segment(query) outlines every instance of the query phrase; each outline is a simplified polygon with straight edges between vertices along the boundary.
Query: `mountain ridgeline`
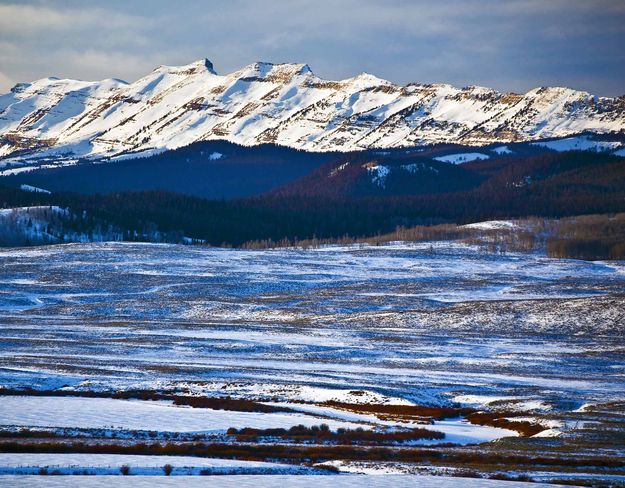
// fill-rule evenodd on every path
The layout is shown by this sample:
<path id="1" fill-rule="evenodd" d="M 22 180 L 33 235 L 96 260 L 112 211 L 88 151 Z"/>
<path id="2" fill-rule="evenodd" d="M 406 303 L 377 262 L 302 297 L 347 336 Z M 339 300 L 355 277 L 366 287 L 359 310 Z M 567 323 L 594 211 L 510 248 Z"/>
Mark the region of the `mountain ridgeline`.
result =
<path id="1" fill-rule="evenodd" d="M 225 140 L 244 145 L 273 144 L 316 152 L 398 148 L 445 143 L 476 145 L 527 141 L 573 135 L 584 131 L 607 133 L 625 130 L 625 97 L 608 98 L 560 87 L 540 87 L 523 94 L 503 93 L 488 88 L 472 86 L 459 88 L 444 84 L 410 84 L 401 86 L 365 73 L 341 81 L 329 81 L 316 76 L 306 64 L 275 64 L 258 62 L 226 75 L 217 75 L 210 60 L 201 60 L 181 67 L 160 66 L 144 77 L 130 84 L 114 79 L 92 82 L 53 78 L 15 85 L 10 93 L 0 96 L 0 157 L 9 158 L 14 165 L 35 165 L 43 158 L 47 164 L 57 164 L 59 160 L 117 158 L 133 154 L 150 154 L 208 140 Z"/>

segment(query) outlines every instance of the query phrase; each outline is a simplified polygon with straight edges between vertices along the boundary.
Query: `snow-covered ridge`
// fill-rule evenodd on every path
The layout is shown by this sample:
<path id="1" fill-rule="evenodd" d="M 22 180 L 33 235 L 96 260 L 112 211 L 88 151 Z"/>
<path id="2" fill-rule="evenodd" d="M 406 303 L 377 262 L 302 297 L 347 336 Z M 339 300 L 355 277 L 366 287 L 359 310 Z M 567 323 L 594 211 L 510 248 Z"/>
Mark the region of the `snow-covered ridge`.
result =
<path id="1" fill-rule="evenodd" d="M 388 148 L 450 142 L 472 145 L 526 141 L 569 136 L 585 131 L 601 133 L 625 130 L 625 97 L 604 98 L 566 88 L 538 88 L 521 95 L 479 87 L 458 88 L 444 84 L 413 84 L 399 86 L 366 73 L 340 81 L 319 79 L 306 64 L 275 64 L 258 62 L 226 75 L 217 74 L 210 61 L 203 59 L 181 67 L 160 66 L 146 76 L 130 84 L 114 79 L 92 82 L 53 78 L 18 84 L 8 93 L 0 96 L 0 158 L 16 159 L 37 156 L 103 158 L 135 153 L 148 154 L 204 140 L 223 139 L 246 145 L 271 143 L 314 151 L 345 151 L 369 148 Z"/>

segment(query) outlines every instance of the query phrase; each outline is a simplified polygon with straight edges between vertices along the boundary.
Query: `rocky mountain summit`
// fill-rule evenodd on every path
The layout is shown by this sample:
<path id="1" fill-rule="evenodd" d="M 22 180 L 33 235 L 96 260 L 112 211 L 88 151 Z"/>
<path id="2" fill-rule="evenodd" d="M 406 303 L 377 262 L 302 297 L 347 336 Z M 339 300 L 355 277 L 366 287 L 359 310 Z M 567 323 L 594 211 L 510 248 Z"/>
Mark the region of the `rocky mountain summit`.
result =
<path id="1" fill-rule="evenodd" d="M 203 59 L 182 67 L 160 66 L 146 76 L 132 83 L 114 79 L 92 82 L 53 78 L 18 84 L 8 93 L 0 96 L 0 158 L 7 160 L 42 158 L 115 158 L 150 154 L 187 145 L 197 141 L 221 139 L 245 145 L 271 143 L 309 151 L 351 151 L 363 149 L 404 147 L 442 143 L 455 143 L 480 146 L 498 142 L 518 142 L 568 136 L 582 132 L 610 133 L 625 130 L 625 96 L 613 98 L 598 97 L 585 92 L 559 87 L 540 87 L 523 94 L 503 93 L 487 88 L 474 86 L 458 88 L 445 84 L 411 84 L 400 86 L 366 73 L 340 81 L 329 81 L 318 78 L 306 64 L 276 64 L 257 62 L 225 76 L 217 74 L 210 61 Z"/>

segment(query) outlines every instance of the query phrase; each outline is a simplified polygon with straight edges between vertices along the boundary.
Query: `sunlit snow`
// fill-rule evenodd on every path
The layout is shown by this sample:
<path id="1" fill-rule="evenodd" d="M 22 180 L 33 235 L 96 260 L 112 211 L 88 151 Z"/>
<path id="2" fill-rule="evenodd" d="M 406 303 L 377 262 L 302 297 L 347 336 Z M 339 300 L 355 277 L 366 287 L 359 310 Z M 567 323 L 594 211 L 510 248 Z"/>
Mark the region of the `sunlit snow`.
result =
<path id="1" fill-rule="evenodd" d="M 434 160 L 455 164 L 460 164 L 472 161 L 479 160 L 484 160 L 489 159 L 488 155 L 481 153 L 459 153 L 457 154 L 452 154 L 433 158 L 436 159 Z"/>

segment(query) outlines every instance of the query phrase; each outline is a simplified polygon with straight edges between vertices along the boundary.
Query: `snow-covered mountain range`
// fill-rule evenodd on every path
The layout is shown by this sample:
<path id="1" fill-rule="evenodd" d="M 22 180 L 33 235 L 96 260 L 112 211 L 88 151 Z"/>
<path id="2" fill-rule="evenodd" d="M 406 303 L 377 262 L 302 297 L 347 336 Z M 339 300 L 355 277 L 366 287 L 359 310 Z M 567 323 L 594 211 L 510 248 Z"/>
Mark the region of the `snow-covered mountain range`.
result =
<path id="1" fill-rule="evenodd" d="M 327 81 L 316 76 L 307 65 L 256 63 L 226 75 L 217 75 L 211 62 L 204 59 L 182 67 L 160 66 L 146 76 L 131 84 L 115 79 L 92 82 L 51 78 L 16 85 L 9 93 L 0 96 L 0 158 L 8 159 L 42 157 L 105 158 L 136 154 L 148 154 L 187 145 L 196 141 L 222 139 L 246 145 L 270 143 L 313 151 L 349 151 L 361 149 L 402 147 L 440 143 L 456 143 L 479 146 L 497 142 L 515 142 L 567 136 L 585 131 L 603 133 L 625 130 L 625 97 L 605 98 L 566 88 L 536 88 L 524 94 L 504 93 L 481 87 L 456 88 L 445 84 L 413 84 L 399 86 L 366 73 L 340 81 Z"/>

